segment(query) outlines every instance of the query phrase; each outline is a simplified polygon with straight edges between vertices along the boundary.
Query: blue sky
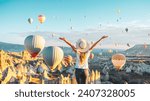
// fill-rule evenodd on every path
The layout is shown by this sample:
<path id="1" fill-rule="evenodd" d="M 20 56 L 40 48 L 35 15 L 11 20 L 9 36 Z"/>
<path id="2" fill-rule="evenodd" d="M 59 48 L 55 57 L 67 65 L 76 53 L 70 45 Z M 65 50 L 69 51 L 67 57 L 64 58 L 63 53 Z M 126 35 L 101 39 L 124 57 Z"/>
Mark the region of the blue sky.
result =
<path id="1" fill-rule="evenodd" d="M 131 46 L 137 44 L 150 43 L 150 39 L 147 34 L 150 33 L 150 0 L 0 0 L 0 41 L 5 42 L 14 43 L 18 43 L 23 44 L 25 37 L 31 34 L 39 34 L 43 36 L 46 40 L 47 45 L 66 45 L 58 40 L 58 36 L 63 36 L 75 43 L 78 38 L 85 38 L 91 41 L 95 41 L 103 35 L 109 35 L 109 39 L 105 40 L 100 47 L 115 48 L 129 48 L 125 45 L 130 42 Z M 39 14 L 43 14 L 47 17 L 45 23 L 41 24 L 39 23 L 37 18 Z M 31 17 L 34 20 L 32 24 L 27 23 L 27 19 Z M 127 33 L 123 30 L 127 27 L 130 31 Z M 54 33 L 56 35 L 53 39 L 50 35 Z M 39 29 L 37 31 L 36 28 L 38 25 Z M 117 42 L 118 46 L 114 46 Z M 72 27 L 72 30 L 69 28 Z M 117 19 L 119 20 L 117 23 Z"/>

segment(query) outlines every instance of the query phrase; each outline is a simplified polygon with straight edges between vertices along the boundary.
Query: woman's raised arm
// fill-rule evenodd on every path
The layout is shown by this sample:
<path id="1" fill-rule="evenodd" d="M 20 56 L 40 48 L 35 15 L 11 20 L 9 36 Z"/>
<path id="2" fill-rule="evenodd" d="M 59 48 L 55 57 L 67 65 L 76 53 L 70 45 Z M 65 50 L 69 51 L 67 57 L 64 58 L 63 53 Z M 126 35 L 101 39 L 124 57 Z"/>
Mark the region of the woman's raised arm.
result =
<path id="1" fill-rule="evenodd" d="M 91 46 L 89 50 L 92 50 L 99 42 L 108 37 L 108 36 L 103 35 L 105 36 L 102 37 Z"/>
<path id="2" fill-rule="evenodd" d="M 76 46 L 72 45 L 72 43 L 67 40 L 63 37 L 58 38 L 61 40 L 62 40 L 70 46 L 74 52 L 77 52 L 75 47 Z"/>

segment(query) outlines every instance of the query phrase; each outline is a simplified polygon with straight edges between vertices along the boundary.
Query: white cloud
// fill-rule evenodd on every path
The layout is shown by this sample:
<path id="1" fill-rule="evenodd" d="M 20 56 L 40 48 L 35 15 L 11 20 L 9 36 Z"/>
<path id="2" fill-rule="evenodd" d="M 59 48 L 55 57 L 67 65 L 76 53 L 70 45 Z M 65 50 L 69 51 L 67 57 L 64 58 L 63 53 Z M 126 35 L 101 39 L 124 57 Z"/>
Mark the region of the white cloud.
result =
<path id="1" fill-rule="evenodd" d="M 37 35 L 42 35 L 46 40 L 47 45 L 57 45 L 55 46 L 65 45 L 66 47 L 66 44 L 58 39 L 61 35 L 61 37 L 65 37 L 73 43 L 75 44 L 76 40 L 77 40 L 80 38 L 85 38 L 89 41 L 95 41 L 99 39 L 102 35 L 108 35 L 109 37 L 108 39 L 102 42 L 102 46 L 100 47 L 107 48 L 105 47 L 114 48 L 129 48 L 125 46 L 127 45 L 125 44 L 130 43 L 132 46 L 136 44 L 150 43 L 150 36 L 148 36 L 148 32 L 150 35 L 150 23 L 147 23 L 150 21 L 143 21 L 133 20 L 135 21 L 117 23 L 111 24 L 112 23 L 107 24 L 103 24 L 101 25 L 103 26 L 94 28 L 96 27 L 86 29 L 81 31 L 77 31 L 73 30 L 69 32 L 57 32 L 45 31 L 27 32 L 14 33 L 9 33 L 11 37 L 12 36 L 15 35 L 16 39 L 11 40 L 11 42 L 17 42 L 17 41 L 23 44 L 25 37 L 32 34 L 34 35 L 39 34 Z M 121 45 L 117 47 L 114 46 L 115 43 L 119 43 Z M 125 28 L 127 27 L 130 30 L 127 32 L 125 32 Z M 52 34 L 56 34 L 56 36 L 52 37 Z"/>

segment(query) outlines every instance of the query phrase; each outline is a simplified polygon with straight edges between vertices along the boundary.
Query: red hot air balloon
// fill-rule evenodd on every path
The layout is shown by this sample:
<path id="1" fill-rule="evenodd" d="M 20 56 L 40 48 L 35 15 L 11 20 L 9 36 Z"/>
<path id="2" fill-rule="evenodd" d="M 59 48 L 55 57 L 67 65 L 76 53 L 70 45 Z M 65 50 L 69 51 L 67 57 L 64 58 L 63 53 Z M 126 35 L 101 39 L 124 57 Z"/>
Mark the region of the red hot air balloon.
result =
<path id="1" fill-rule="evenodd" d="M 38 19 L 41 24 L 45 22 L 46 18 L 44 15 L 40 15 L 39 14 Z"/>
<path id="2" fill-rule="evenodd" d="M 93 59 L 94 58 L 94 54 L 92 52 L 90 55 L 90 59 Z"/>

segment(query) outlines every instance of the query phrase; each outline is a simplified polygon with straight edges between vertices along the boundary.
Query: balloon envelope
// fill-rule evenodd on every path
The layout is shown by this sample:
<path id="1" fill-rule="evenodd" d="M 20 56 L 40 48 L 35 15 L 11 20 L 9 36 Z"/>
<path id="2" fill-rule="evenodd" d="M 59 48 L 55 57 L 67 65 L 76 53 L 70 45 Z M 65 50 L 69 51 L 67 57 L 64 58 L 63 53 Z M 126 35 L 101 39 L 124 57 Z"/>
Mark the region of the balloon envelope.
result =
<path id="1" fill-rule="evenodd" d="M 127 46 L 130 47 L 130 45 L 131 44 L 127 43 Z"/>
<path id="2" fill-rule="evenodd" d="M 125 31 L 128 32 L 128 28 L 126 28 Z"/>
<path id="3" fill-rule="evenodd" d="M 114 66 L 117 70 L 119 70 L 125 65 L 126 61 L 126 57 L 122 54 L 116 54 L 112 56 L 112 62 Z"/>
<path id="4" fill-rule="evenodd" d="M 146 49 L 148 47 L 146 43 L 145 42 L 144 47 Z"/>
<path id="5" fill-rule="evenodd" d="M 113 51 L 114 50 L 110 49 L 109 48 L 108 53 L 113 53 Z"/>
<path id="6" fill-rule="evenodd" d="M 33 23 L 33 19 L 32 18 L 28 18 L 28 21 L 31 25 Z"/>
<path id="7" fill-rule="evenodd" d="M 53 70 L 58 66 L 56 65 L 60 64 L 63 59 L 64 55 L 64 53 L 62 49 L 58 47 L 54 46 L 50 46 L 46 48 L 43 52 L 43 56 L 44 60 L 47 64 L 48 65 L 49 65 L 51 70 Z"/>
<path id="8" fill-rule="evenodd" d="M 26 38 L 24 42 L 25 49 L 30 53 L 32 57 L 36 57 L 43 49 L 45 44 L 45 40 L 42 36 L 36 35 L 31 35 L 27 37 Z"/>
<path id="9" fill-rule="evenodd" d="M 94 54 L 92 52 L 90 55 L 90 59 L 93 59 L 94 58 Z"/>
<path id="10" fill-rule="evenodd" d="M 44 70 L 40 65 L 37 69 L 37 73 L 40 74 L 44 72 Z"/>
<path id="11" fill-rule="evenodd" d="M 40 15 L 39 14 L 38 19 L 41 24 L 45 22 L 46 18 L 44 15 Z"/>
<path id="12" fill-rule="evenodd" d="M 117 14 L 120 14 L 121 12 L 121 10 L 119 8 L 117 11 Z"/>
<path id="13" fill-rule="evenodd" d="M 67 55 L 69 56 L 63 57 L 65 58 L 63 59 L 69 63 L 71 63 L 73 61 L 73 57 L 71 55 Z"/>

